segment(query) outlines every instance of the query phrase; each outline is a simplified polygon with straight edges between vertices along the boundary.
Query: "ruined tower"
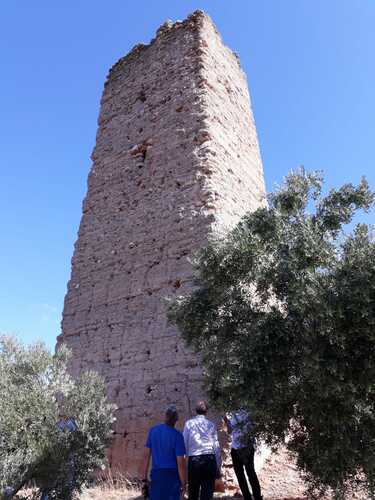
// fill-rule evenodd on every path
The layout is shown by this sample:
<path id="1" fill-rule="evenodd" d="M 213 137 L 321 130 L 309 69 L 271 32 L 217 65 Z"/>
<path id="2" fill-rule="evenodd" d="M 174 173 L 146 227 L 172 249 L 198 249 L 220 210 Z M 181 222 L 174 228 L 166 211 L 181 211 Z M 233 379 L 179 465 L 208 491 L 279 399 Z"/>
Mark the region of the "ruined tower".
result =
<path id="1" fill-rule="evenodd" d="M 73 351 L 72 370 L 75 374 L 86 369 L 98 370 L 107 380 L 109 398 L 118 405 L 116 436 L 110 455 L 112 466 L 134 474 L 148 427 L 159 420 L 166 404 L 175 402 L 181 411 L 181 422 L 192 413 L 194 401 L 201 393 L 201 369 L 195 357 L 188 351 L 175 328 L 167 324 L 165 298 L 187 293 L 192 283 L 192 269 L 189 259 L 215 231 L 228 228 L 246 211 L 255 209 L 263 201 L 265 189 L 256 131 L 251 110 L 246 78 L 236 55 L 224 45 L 210 18 L 198 10 L 182 22 L 164 24 L 149 45 L 138 45 L 111 68 L 102 97 L 96 142 L 80 227 L 72 261 L 72 271 L 64 306 L 61 337 L 57 341 L 66 343 Z"/>

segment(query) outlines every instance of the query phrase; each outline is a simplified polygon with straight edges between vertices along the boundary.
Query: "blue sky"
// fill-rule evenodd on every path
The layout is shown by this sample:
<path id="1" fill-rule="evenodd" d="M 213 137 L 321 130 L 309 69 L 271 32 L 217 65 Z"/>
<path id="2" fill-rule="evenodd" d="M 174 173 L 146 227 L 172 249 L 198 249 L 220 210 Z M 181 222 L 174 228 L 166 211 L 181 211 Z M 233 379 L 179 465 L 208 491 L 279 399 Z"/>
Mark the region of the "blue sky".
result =
<path id="1" fill-rule="evenodd" d="M 226 43 L 239 54 L 248 78 L 264 165 L 267 187 L 269 191 L 291 169 L 303 164 L 307 169 L 324 169 L 328 186 L 338 186 L 347 181 L 356 182 L 365 174 L 375 190 L 374 148 L 375 144 L 375 0 L 369 0 L 185 0 L 105 0 L 68 0 L 61 2 L 46 0 L 3 0 L 0 10 L 0 40 L 1 62 L 0 97 L 1 118 L 0 125 L 0 331 L 16 333 L 27 342 L 41 337 L 52 348 L 59 326 L 73 248 L 77 231 L 95 137 L 99 102 L 105 78 L 111 65 L 137 43 L 150 41 L 160 23 L 167 19 L 181 19 L 197 8 L 207 11 L 216 23 Z M 375 224 L 374 212 L 365 219 Z"/>

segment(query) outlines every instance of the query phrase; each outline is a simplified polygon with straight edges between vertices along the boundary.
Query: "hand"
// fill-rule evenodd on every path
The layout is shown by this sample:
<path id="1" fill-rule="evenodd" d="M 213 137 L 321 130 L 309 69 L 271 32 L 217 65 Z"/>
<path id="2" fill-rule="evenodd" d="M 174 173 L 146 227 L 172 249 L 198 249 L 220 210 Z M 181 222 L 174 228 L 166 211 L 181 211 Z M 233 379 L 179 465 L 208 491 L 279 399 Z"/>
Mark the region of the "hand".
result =
<path id="1" fill-rule="evenodd" d="M 142 482 L 142 486 L 141 490 L 143 498 L 147 499 L 148 497 L 149 499 L 149 483 L 147 479 L 143 479 Z"/>
<path id="2" fill-rule="evenodd" d="M 187 491 L 187 481 L 185 481 L 181 483 L 181 494 L 182 498 L 185 498 L 185 495 Z"/>

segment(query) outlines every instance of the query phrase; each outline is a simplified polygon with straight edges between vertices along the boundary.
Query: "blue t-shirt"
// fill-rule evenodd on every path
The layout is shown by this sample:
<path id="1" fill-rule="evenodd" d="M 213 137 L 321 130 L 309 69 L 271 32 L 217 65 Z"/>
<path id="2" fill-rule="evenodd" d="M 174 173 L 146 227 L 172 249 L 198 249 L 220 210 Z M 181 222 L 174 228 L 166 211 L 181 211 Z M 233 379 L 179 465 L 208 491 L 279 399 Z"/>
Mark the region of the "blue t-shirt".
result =
<path id="1" fill-rule="evenodd" d="M 186 455 L 184 440 L 181 432 L 178 431 L 172 427 L 165 424 L 161 424 L 155 426 L 150 429 L 145 446 L 151 450 L 152 460 L 152 469 L 177 469 L 177 457 Z"/>

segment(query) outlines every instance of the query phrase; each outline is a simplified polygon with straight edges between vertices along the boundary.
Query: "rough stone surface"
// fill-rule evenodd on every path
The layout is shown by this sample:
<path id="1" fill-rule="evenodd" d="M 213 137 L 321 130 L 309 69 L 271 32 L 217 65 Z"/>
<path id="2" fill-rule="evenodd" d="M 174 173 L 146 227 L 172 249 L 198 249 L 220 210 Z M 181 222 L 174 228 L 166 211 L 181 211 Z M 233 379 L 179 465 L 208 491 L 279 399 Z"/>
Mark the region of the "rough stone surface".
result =
<path id="1" fill-rule="evenodd" d="M 226 230 L 246 211 L 254 209 L 264 202 L 264 180 L 256 133 L 245 76 L 236 55 L 225 46 L 208 16 L 198 10 L 182 22 L 167 22 L 158 29 L 156 38 L 148 45 L 138 45 L 110 69 L 102 99 L 96 143 L 92 156 L 93 164 L 88 181 L 88 192 L 83 204 L 83 213 L 72 261 L 72 272 L 65 301 L 60 342 L 64 342 L 73 350 L 72 371 L 76 374 L 85 369 L 98 370 L 107 380 L 109 397 L 119 406 L 116 427 L 116 438 L 109 456 L 112 466 L 131 473 L 135 473 L 148 427 L 159 420 L 167 403 L 175 402 L 181 410 L 180 426 L 192 413 L 195 399 L 202 396 L 200 362 L 186 349 L 177 331 L 167 323 L 165 298 L 183 294 L 192 287 L 192 268 L 188 258 L 216 232 Z"/>

